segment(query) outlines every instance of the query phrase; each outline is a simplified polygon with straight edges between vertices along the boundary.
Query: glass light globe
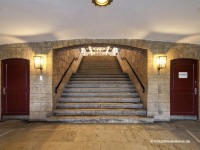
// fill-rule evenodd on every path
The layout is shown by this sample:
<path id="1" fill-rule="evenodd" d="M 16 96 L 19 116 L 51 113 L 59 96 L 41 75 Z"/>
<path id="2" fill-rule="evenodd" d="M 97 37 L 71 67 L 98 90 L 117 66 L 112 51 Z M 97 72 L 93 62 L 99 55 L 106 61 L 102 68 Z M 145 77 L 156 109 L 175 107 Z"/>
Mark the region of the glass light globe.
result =
<path id="1" fill-rule="evenodd" d="M 108 4 L 109 0 L 95 0 L 97 4 L 103 6 Z"/>

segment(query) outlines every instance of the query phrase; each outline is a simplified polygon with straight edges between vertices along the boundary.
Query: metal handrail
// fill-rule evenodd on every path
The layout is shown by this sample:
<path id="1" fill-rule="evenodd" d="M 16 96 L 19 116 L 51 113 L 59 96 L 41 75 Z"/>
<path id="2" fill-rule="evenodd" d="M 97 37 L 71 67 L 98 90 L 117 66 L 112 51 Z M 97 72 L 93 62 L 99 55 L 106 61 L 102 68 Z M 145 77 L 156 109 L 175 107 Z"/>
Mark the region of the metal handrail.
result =
<path id="1" fill-rule="evenodd" d="M 64 73 L 62 77 L 59 82 L 55 88 L 55 93 L 57 93 L 57 91 L 64 78 L 68 71 L 71 66 L 76 59 L 77 61 L 81 53 L 79 53 L 78 57 L 74 57 L 70 64 Z"/>
<path id="2" fill-rule="evenodd" d="M 129 62 L 126 57 L 122 57 L 119 53 L 119 57 L 120 56 L 122 60 L 126 60 L 126 61 L 130 67 L 132 71 L 136 77 L 140 84 L 143 90 L 143 94 L 145 92 L 145 88 L 138 76 L 135 71 L 132 67 L 130 63 Z"/>

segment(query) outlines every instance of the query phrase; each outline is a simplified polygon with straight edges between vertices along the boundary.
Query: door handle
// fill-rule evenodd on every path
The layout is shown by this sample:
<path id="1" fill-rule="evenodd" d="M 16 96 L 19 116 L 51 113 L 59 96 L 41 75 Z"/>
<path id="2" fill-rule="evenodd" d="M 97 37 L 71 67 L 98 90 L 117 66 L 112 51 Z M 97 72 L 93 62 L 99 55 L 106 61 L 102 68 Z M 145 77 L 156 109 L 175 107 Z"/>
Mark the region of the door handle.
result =
<path id="1" fill-rule="evenodd" d="M 197 88 L 195 88 L 194 91 L 195 95 L 197 95 Z"/>
<path id="2" fill-rule="evenodd" d="M 4 96 L 6 93 L 6 89 L 7 88 L 3 87 L 3 92 Z"/>

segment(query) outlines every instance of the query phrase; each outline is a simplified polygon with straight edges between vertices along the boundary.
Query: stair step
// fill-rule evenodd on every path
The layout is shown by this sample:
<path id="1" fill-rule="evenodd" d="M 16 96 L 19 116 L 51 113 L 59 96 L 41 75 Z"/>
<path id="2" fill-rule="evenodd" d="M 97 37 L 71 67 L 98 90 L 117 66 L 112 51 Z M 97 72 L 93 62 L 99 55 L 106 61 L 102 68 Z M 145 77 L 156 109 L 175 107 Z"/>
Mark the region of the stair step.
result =
<path id="1" fill-rule="evenodd" d="M 71 109 L 75 108 L 79 109 L 86 108 L 112 108 L 120 109 L 127 108 L 143 108 L 143 104 L 141 103 L 57 103 L 56 106 L 56 108 L 67 108 Z"/>
<path id="2" fill-rule="evenodd" d="M 80 65 L 79 70 L 93 70 L 100 69 L 104 70 L 111 69 L 117 70 L 121 70 L 122 69 L 118 66 L 113 66 L 115 67 L 111 66 L 83 66 L 85 67 L 81 66 Z"/>
<path id="3" fill-rule="evenodd" d="M 92 58 L 90 59 L 100 59 L 103 58 L 101 59 L 106 58 L 104 59 L 108 58 L 111 59 L 117 57 L 115 56 L 84 56 L 83 58 L 88 59 Z"/>
<path id="4" fill-rule="evenodd" d="M 114 72 L 117 73 L 115 72 L 120 73 L 123 71 L 119 69 L 78 69 L 77 72 L 80 73 L 85 72 L 89 72 L 93 73 L 94 72 L 96 73 L 101 72 L 105 72 L 103 73 L 107 72 L 111 72 L 110 73 Z"/>
<path id="5" fill-rule="evenodd" d="M 121 72 L 122 70 L 118 68 L 89 68 L 85 69 L 78 69 L 78 71 L 76 72 L 83 71 L 99 71 L 106 72 L 104 71 L 109 71 L 113 70 L 111 71 Z"/>
<path id="6" fill-rule="evenodd" d="M 91 59 L 86 57 L 85 59 L 84 56 L 82 60 L 88 62 L 98 61 L 98 62 L 102 61 L 105 62 L 109 61 L 114 62 L 118 60 L 115 58 L 95 58 Z"/>
<path id="7" fill-rule="evenodd" d="M 70 81 L 130 81 L 130 79 L 128 78 L 84 78 L 78 77 L 80 78 L 70 78 Z"/>
<path id="8" fill-rule="evenodd" d="M 89 93 L 98 92 L 102 92 L 106 93 L 111 92 L 136 92 L 136 89 L 134 88 L 66 88 L 65 87 L 64 92 L 91 92 Z"/>
<path id="9" fill-rule="evenodd" d="M 116 61 L 117 61 L 117 59 L 113 57 L 114 58 L 110 57 L 112 58 L 95 58 L 95 57 L 91 59 L 92 58 L 85 57 L 87 58 L 83 57 L 83 61 L 91 62 L 94 61 L 99 61 L 97 62 L 102 61 L 113 61 L 111 62 Z"/>
<path id="10" fill-rule="evenodd" d="M 47 117 L 47 121 L 53 122 L 57 122 L 74 123 L 92 123 L 101 124 L 105 124 L 110 123 L 108 124 L 117 123 L 130 123 L 153 123 L 154 121 L 155 120 L 151 117 L 143 116 L 52 116 L 48 118 Z"/>
<path id="11" fill-rule="evenodd" d="M 83 74 L 89 74 L 91 75 L 95 74 L 93 75 L 98 74 L 102 74 L 107 75 L 105 74 L 110 74 L 112 73 L 110 72 L 105 72 L 107 73 L 101 72 L 96 73 L 98 72 L 77 72 Z M 115 72 L 111 72 L 114 74 L 120 74 L 116 72 Z"/>
<path id="12" fill-rule="evenodd" d="M 113 66 L 112 65 L 110 66 L 111 65 L 107 66 L 102 65 L 104 66 L 95 66 L 97 65 L 89 66 L 81 66 L 80 64 L 79 68 L 82 69 L 90 69 L 99 68 L 104 69 L 105 67 L 105 69 L 109 68 L 116 69 L 121 69 L 121 67 L 119 65 Z"/>
<path id="13" fill-rule="evenodd" d="M 120 69 L 122 68 L 118 65 L 107 65 L 109 66 L 101 65 L 91 65 L 93 66 L 89 65 L 90 66 L 84 65 L 85 66 L 81 65 L 80 64 L 79 68 L 86 69 L 100 68 L 115 68 Z"/>
<path id="14" fill-rule="evenodd" d="M 68 84 L 132 84 L 132 82 L 130 81 L 69 81 Z"/>
<path id="15" fill-rule="evenodd" d="M 102 65 L 98 64 L 100 65 L 96 64 L 82 64 L 78 67 L 80 68 L 85 67 L 90 67 L 88 68 L 92 67 L 96 68 L 94 67 L 101 67 L 99 68 L 104 67 L 115 67 L 113 68 L 117 67 L 115 68 L 120 68 L 119 64 L 110 64 Z"/>
<path id="16" fill-rule="evenodd" d="M 108 71 L 104 72 L 106 71 L 79 71 L 76 73 L 81 73 L 84 74 L 82 73 L 87 74 L 112 74 L 110 73 L 115 74 L 119 74 L 123 72 L 117 71 L 110 71 L 112 70 Z"/>
<path id="17" fill-rule="evenodd" d="M 85 62 L 117 62 L 117 59 L 113 58 L 109 59 L 104 58 L 106 59 L 103 58 L 101 59 L 86 59 L 88 58 L 84 59 L 83 57 L 82 61 Z"/>
<path id="18" fill-rule="evenodd" d="M 57 102 L 61 102 L 76 103 L 92 103 L 90 102 L 95 103 L 107 103 L 105 102 L 110 103 L 108 102 L 112 103 L 110 102 L 117 103 L 135 103 L 140 102 L 140 98 L 138 97 L 132 98 L 134 97 L 85 97 L 81 96 L 83 97 L 60 97 L 59 101 Z"/>
<path id="19" fill-rule="evenodd" d="M 113 60 L 109 61 L 104 61 L 106 60 L 98 61 L 90 61 L 82 60 L 81 65 L 98 65 L 96 66 L 100 65 L 98 66 L 104 66 L 109 65 L 107 66 L 112 65 L 118 65 L 120 64 L 116 61 L 111 61 Z"/>
<path id="20" fill-rule="evenodd" d="M 74 74 L 70 77 L 73 78 L 128 78 L 129 79 L 127 75 L 126 74 L 116 75 L 118 74 L 111 75 L 107 74 L 109 75 L 102 75 L 104 74 L 100 75 L 94 75 L 96 74 L 91 75 L 79 74 Z"/>
<path id="21" fill-rule="evenodd" d="M 83 84 L 79 83 L 80 84 L 69 84 L 69 83 L 64 87 L 69 88 L 80 88 L 78 87 L 82 88 L 86 87 L 84 88 L 113 88 L 117 87 L 124 88 L 130 88 L 134 86 L 131 84 L 100 84 L 96 83 L 95 85 L 95 83 L 91 84 L 93 83 L 85 84 L 87 83 Z"/>
<path id="22" fill-rule="evenodd" d="M 115 96 L 114 97 L 118 96 L 125 97 L 137 97 L 140 95 L 137 93 L 124 92 L 112 93 L 102 93 L 104 92 L 100 93 L 99 92 L 95 93 L 94 92 L 92 93 L 83 93 L 81 92 L 77 93 L 79 92 L 75 93 L 69 93 L 63 92 L 61 96 L 64 97 L 75 97 L 80 96 L 80 97 L 84 96 L 83 97 L 87 96 L 96 97 L 111 97 Z"/>
<path id="23" fill-rule="evenodd" d="M 113 61 L 117 60 L 116 57 L 117 56 L 104 56 L 106 57 L 102 56 L 90 56 L 92 57 L 88 56 L 90 57 L 87 56 L 82 58 L 84 59 L 83 60 L 91 61 L 94 60 L 99 60 L 97 61 L 104 60 L 109 60 Z M 95 57 L 96 57 L 96 58 L 95 59 Z M 101 59 L 101 57 L 102 57 L 102 58 Z"/>
<path id="24" fill-rule="evenodd" d="M 84 59 L 82 60 L 90 60 L 88 61 L 97 60 L 116 60 L 116 57 L 114 56 L 86 56 L 82 58 Z"/>
<path id="25" fill-rule="evenodd" d="M 85 115 L 85 116 L 89 115 L 93 116 L 100 115 L 112 115 L 116 116 L 125 115 L 146 115 L 146 110 L 144 109 L 112 109 L 109 108 L 105 109 L 55 109 L 53 112 L 54 114 L 59 115 L 71 115 L 69 116 L 78 115 Z"/>
<path id="26" fill-rule="evenodd" d="M 101 75 L 102 76 L 107 75 L 111 75 L 115 76 L 120 75 L 127 75 L 125 73 L 121 72 L 115 73 L 117 72 L 103 72 L 105 73 L 99 72 L 89 74 L 86 72 L 87 73 L 83 72 L 76 72 L 76 75 Z"/>

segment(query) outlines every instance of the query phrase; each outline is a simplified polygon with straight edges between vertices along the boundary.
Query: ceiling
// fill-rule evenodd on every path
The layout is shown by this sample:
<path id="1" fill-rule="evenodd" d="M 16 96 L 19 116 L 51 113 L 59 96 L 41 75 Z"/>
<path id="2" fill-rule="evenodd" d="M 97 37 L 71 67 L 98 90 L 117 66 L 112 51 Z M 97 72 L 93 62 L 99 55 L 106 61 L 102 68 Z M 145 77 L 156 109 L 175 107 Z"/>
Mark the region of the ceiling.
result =
<path id="1" fill-rule="evenodd" d="M 91 3 L 92 0 L 0 0 L 0 44 L 15 43 L 42 41 L 65 40 L 72 39 L 90 38 L 91 39 L 141 39 L 161 41 L 180 42 L 187 43 L 200 44 L 200 0 L 114 0 L 108 7 L 98 7 Z"/>

